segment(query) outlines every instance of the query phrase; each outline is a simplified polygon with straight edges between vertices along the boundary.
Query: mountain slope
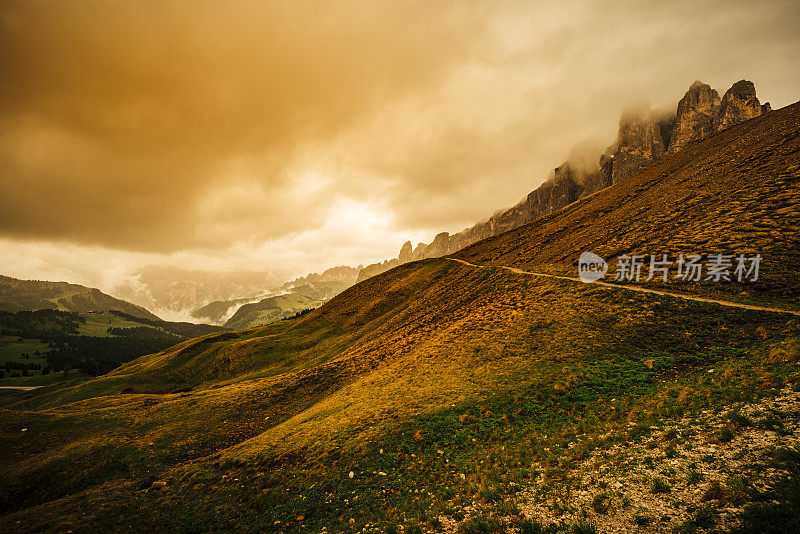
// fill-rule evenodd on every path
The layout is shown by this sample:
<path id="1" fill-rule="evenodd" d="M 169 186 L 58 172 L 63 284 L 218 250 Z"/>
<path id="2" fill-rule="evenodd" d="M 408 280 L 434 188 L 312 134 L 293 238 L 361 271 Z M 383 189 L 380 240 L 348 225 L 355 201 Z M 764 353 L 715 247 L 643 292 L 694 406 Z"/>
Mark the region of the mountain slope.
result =
<path id="1" fill-rule="evenodd" d="M 321 274 L 313 273 L 286 283 L 279 291 L 259 297 L 245 298 L 213 302 L 192 312 L 193 317 L 221 324 L 225 323 L 228 328 L 248 328 L 268 324 L 320 305 L 356 282 L 357 270 L 346 266 L 340 266 L 326 270 Z M 275 298 L 283 295 L 290 295 L 284 298 Z"/>
<path id="2" fill-rule="evenodd" d="M 0 426 L 7 453 L 0 460 L 0 519 L 10 531 L 125 529 L 135 513 L 139 530 L 348 531 L 454 527 L 461 522 L 463 531 L 498 531 L 524 522 L 515 500 L 521 488 L 533 503 L 565 517 L 603 520 L 603 513 L 590 509 L 581 517 L 576 495 L 588 482 L 576 477 L 583 460 L 615 451 L 628 441 L 641 443 L 670 426 L 677 435 L 697 436 L 694 420 L 734 403 L 762 399 L 789 385 L 800 386 L 800 321 L 792 314 L 734 308 L 679 298 L 519 274 L 500 265 L 574 276 L 577 256 L 589 248 L 610 258 L 627 251 L 658 252 L 717 246 L 764 255 L 763 277 L 742 295 L 742 286 L 681 286 L 681 291 L 757 300 L 770 308 L 794 299 L 797 285 L 787 273 L 797 269 L 798 154 L 800 150 L 800 104 L 733 127 L 668 156 L 654 167 L 534 223 L 473 245 L 455 256 L 481 268 L 442 258 L 407 263 L 356 285 L 303 317 L 249 330 L 208 335 L 128 363 L 106 375 L 71 386 L 45 388 L 3 410 Z M 653 510 L 664 510 L 650 530 L 668 532 L 693 518 L 702 493 L 684 506 L 655 491 Z M 709 521 L 728 528 L 745 513 L 725 504 L 723 487 L 706 502 L 719 502 Z M 653 438 L 651 452 L 678 459 L 691 453 L 677 441 L 670 448 Z M 647 472 L 650 477 L 666 477 L 677 488 L 678 474 Z M 776 481 L 762 468 L 755 471 L 767 487 Z M 607 488 L 614 474 L 597 469 Z M 740 223 L 746 210 L 756 210 L 757 218 Z M 779 423 L 762 417 L 758 424 L 780 429 Z"/>
<path id="3" fill-rule="evenodd" d="M 256 303 L 243 304 L 225 324 L 225 328 L 236 329 L 244 329 L 269 324 L 294 315 L 301 311 L 315 308 L 325 302 L 324 300 L 314 300 L 303 295 L 289 294 L 267 297 Z"/>
<path id="4" fill-rule="evenodd" d="M 620 117 L 617 138 L 595 162 L 586 161 L 589 156 L 579 148 L 574 149 L 567 160 L 553 170 L 545 182 L 512 207 L 498 212 L 485 221 L 452 235 L 446 232 L 438 233 L 431 244 L 420 243 L 412 250 L 410 241 L 405 243 L 397 258 L 367 266 L 359 274 L 359 282 L 407 261 L 444 256 L 458 251 L 483 239 L 498 235 L 557 211 L 610 185 L 620 183 L 668 155 L 679 151 L 689 144 L 703 139 L 749 119 L 771 112 L 769 103 L 760 105 L 754 84 L 746 79 L 733 84 L 721 100 L 716 90 L 698 80 L 694 82 L 677 105 L 677 110 L 652 110 L 645 106 L 638 106 L 625 110 Z"/>
<path id="5" fill-rule="evenodd" d="M 142 307 L 110 296 L 96 289 L 63 282 L 54 282 L 30 280 L 22 280 L 0 275 L 0 311 L 16 312 L 28 310 L 55 309 L 80 313 L 117 310 L 139 318 L 154 320 L 160 319 Z"/>
<path id="6" fill-rule="evenodd" d="M 221 301 L 214 301 L 191 312 L 192 317 L 215 324 L 224 324 L 237 309 L 245 304 L 252 303 L 254 299 L 263 300 L 261 297 L 255 297 L 251 298 L 244 298 Z"/>
<path id="7" fill-rule="evenodd" d="M 243 329 L 270 324 L 277 321 L 317 307 L 323 304 L 352 285 L 352 280 L 338 281 L 307 283 L 290 289 L 288 293 L 265 298 L 255 303 L 242 304 L 230 318 L 225 323 L 225 327 L 231 329 Z"/>
<path id="8" fill-rule="evenodd" d="M 800 293 L 800 243 L 797 238 L 800 232 L 800 104 L 795 104 L 720 132 L 701 142 L 691 144 L 625 181 L 581 200 L 555 213 L 491 239 L 476 243 L 453 256 L 477 264 L 500 264 L 575 276 L 577 257 L 584 251 L 592 251 L 611 262 L 611 271 L 622 254 L 734 253 L 761 254 L 763 258 L 759 280 L 753 284 L 713 283 L 678 286 L 694 292 L 714 292 L 736 297 L 777 298 L 795 305 Z"/>

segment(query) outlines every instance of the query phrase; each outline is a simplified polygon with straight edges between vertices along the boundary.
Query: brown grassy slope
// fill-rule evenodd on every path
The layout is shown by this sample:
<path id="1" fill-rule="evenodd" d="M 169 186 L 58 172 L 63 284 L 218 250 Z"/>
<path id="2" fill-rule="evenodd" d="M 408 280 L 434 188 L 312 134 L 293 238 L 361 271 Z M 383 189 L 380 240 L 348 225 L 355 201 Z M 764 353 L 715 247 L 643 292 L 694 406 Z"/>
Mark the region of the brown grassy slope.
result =
<path id="1" fill-rule="evenodd" d="M 0 459 L 0 496 L 6 513 L 32 508 L 25 521 L 50 520 L 85 501 L 122 492 L 111 500 L 133 498 L 136 488 L 149 477 L 177 479 L 196 469 L 216 471 L 216 464 L 304 466 L 318 476 L 338 476 L 360 460 L 339 460 L 343 455 L 357 458 L 362 450 L 419 415 L 496 394 L 523 390 L 565 392 L 591 375 L 594 364 L 621 366 L 633 381 L 645 380 L 650 372 L 642 361 L 691 357 L 704 367 L 702 354 L 722 354 L 797 331 L 793 318 L 713 306 L 517 275 L 501 269 L 477 270 L 442 259 L 398 269 L 359 285 L 305 318 L 261 330 L 238 333 L 265 344 L 232 360 L 229 373 L 208 377 L 225 348 L 243 340 L 230 338 L 209 343 L 215 349 L 186 358 L 187 343 L 174 352 L 142 358 L 108 376 L 40 395 L 2 412 L 0 431 L 7 449 Z M 184 386 L 195 374 L 195 390 L 168 394 L 119 394 L 125 387 L 164 386 L 181 377 Z M 209 494 L 203 509 L 236 504 Z M 308 343 L 307 334 L 328 330 L 328 338 Z M 187 485 L 187 500 L 206 499 L 205 491 L 194 493 Z M 763 325 L 758 332 L 750 326 L 756 321 Z"/>
<path id="2" fill-rule="evenodd" d="M 558 212 L 496 237 L 479 242 L 458 252 L 454 256 L 476 264 L 511 265 L 530 270 L 575 275 L 578 256 L 588 249 L 611 261 L 622 254 L 734 253 L 759 254 L 764 258 L 759 282 L 745 287 L 739 284 L 706 284 L 702 287 L 670 283 L 669 288 L 705 293 L 715 292 L 736 296 L 743 292 L 753 299 L 779 299 L 791 302 L 800 296 L 800 125 L 800 102 L 738 125 L 687 147 L 623 182 L 574 203 Z"/>
<path id="3" fill-rule="evenodd" d="M 328 452 L 336 449 L 328 442 L 332 431 L 359 432 L 384 419 L 389 422 L 429 403 L 438 404 L 483 391 L 498 379 L 497 358 L 515 356 L 501 365 L 514 369 L 525 349 L 526 314 L 536 314 L 545 303 L 564 299 L 550 288 L 558 282 L 539 282 L 531 292 L 528 280 L 500 271 L 482 272 L 439 259 L 424 266 L 409 266 L 358 285 L 334 303 L 299 320 L 239 334 L 257 343 L 244 352 L 235 347 L 246 342 L 232 334 L 219 341 L 181 344 L 172 352 L 143 357 L 104 377 L 38 395 L 5 411 L 0 428 L 10 447 L 0 463 L 6 486 L 0 494 L 24 506 L 89 487 L 108 477 L 140 477 L 150 471 L 162 471 L 175 462 L 199 458 L 262 434 L 282 444 L 281 455 L 300 450 L 319 439 Z M 235 350 L 241 358 L 230 358 L 228 371 L 220 376 L 215 369 Z M 167 389 L 185 389 L 190 382 L 200 385 L 194 392 L 163 394 Z M 566 317 L 550 332 L 566 334 L 570 320 Z M 576 309 L 553 306 L 549 313 L 579 314 Z M 162 394 L 121 394 L 129 388 L 156 391 Z M 314 342 L 309 336 L 324 332 L 334 332 Z M 61 484 L 47 484 L 54 476 Z"/>

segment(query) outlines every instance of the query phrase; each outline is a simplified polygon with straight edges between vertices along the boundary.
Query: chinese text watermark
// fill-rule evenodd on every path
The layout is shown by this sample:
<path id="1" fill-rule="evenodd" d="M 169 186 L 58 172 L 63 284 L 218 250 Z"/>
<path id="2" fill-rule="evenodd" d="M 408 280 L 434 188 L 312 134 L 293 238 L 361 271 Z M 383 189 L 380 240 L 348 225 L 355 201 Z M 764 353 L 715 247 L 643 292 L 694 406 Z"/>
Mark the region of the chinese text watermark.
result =
<path id="1" fill-rule="evenodd" d="M 707 255 L 693 254 L 688 255 L 680 254 L 676 257 L 663 253 L 650 255 L 640 254 L 631 255 L 623 254 L 617 258 L 616 269 L 611 278 L 615 281 L 656 281 L 667 282 L 675 280 L 686 282 L 716 281 L 754 282 L 758 280 L 762 255 L 747 256 L 743 254 L 711 254 Z M 579 258 L 578 267 L 580 279 L 586 283 L 603 279 L 608 271 L 608 264 L 602 257 L 590 252 L 583 252 Z"/>

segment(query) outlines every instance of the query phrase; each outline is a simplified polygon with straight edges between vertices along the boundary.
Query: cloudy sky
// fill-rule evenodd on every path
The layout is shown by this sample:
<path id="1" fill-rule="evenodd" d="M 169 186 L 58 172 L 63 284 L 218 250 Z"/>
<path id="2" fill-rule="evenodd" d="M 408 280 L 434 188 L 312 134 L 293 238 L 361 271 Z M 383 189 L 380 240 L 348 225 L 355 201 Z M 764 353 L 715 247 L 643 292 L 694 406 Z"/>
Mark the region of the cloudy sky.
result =
<path id="1" fill-rule="evenodd" d="M 395 256 L 405 239 L 428 241 L 439 231 L 458 231 L 515 202 L 539 185 L 577 143 L 608 144 L 613 140 L 620 110 L 634 101 L 673 106 L 696 78 L 723 92 L 742 77 L 755 81 L 760 99 L 780 108 L 800 99 L 800 8 L 797 1 L 646 2 L 362 1 L 295 1 L 0 0 L 0 273 L 17 277 L 74 281 L 108 290 L 144 266 L 153 265 L 215 271 L 248 270 L 295 276 L 341 264 L 357 265 Z"/>

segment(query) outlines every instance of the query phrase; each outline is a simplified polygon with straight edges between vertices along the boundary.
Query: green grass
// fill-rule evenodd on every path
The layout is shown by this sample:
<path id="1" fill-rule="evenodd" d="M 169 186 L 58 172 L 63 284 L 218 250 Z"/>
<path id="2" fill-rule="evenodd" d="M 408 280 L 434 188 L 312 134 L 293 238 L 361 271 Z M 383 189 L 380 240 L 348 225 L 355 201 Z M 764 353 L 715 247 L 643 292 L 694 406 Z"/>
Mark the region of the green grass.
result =
<path id="1" fill-rule="evenodd" d="M 40 356 L 32 356 L 35 351 L 45 352 L 49 351 L 49 346 L 39 340 L 24 339 L 21 343 L 18 336 L 0 336 L 0 368 L 8 361 L 13 361 L 21 363 L 30 364 L 34 363 L 44 366 L 48 363 L 46 357 Z M 0 379 L 0 386 L 20 385 L 33 378 L 39 378 L 40 370 L 28 370 L 28 377 L 22 377 L 22 371 L 18 370 L 14 370 L 6 371 L 3 366 L 4 373 L 4 377 Z M 30 357 L 22 358 L 22 354 L 28 354 Z M 19 374 L 21 377 L 13 377 L 14 374 Z"/>
<path id="2" fill-rule="evenodd" d="M 703 481 L 704 477 L 703 473 L 698 469 L 694 468 L 690 469 L 687 475 L 687 485 L 696 485 Z"/>
<path id="3" fill-rule="evenodd" d="M 652 523 L 654 518 L 650 514 L 648 509 L 640 508 L 633 516 L 633 521 L 636 525 L 641 527 L 646 526 Z"/>
<path id="4" fill-rule="evenodd" d="M 671 492 L 671 488 L 669 484 L 664 480 L 658 477 L 654 477 L 651 481 L 651 485 L 650 489 L 652 494 L 663 494 Z"/>
<path id="5" fill-rule="evenodd" d="M 733 530 L 733 534 L 789 534 L 800 532 L 800 482 L 798 465 L 791 465 L 792 475 L 783 477 L 770 488 L 757 494 L 754 500 L 746 505 L 740 517 L 741 525 Z"/>
<path id="6" fill-rule="evenodd" d="M 725 427 L 721 429 L 717 434 L 717 438 L 720 443 L 728 443 L 734 439 L 734 434 L 730 428 Z"/>
<path id="7" fill-rule="evenodd" d="M 49 346 L 39 340 L 31 339 L 25 339 L 21 342 L 18 341 L 18 336 L 2 336 L 0 339 L 0 365 L 6 361 L 19 361 L 27 363 L 41 363 L 46 360 L 43 358 L 32 357 L 29 359 L 22 359 L 20 358 L 23 353 L 32 354 L 36 351 L 45 352 L 49 351 Z"/>
<path id="8" fill-rule="evenodd" d="M 690 517 L 679 526 L 672 531 L 676 534 L 693 534 L 698 532 L 702 529 L 709 529 L 715 525 L 717 511 L 709 505 L 703 505 L 698 507 L 694 507 L 690 512 Z"/>
<path id="9" fill-rule="evenodd" d="M 520 534 L 554 534 L 564 530 L 555 524 L 546 525 L 535 519 L 526 519 L 521 521 L 517 524 Z"/>
<path id="10" fill-rule="evenodd" d="M 78 335 L 97 337 L 113 337 L 113 334 L 108 332 L 108 328 L 126 328 L 144 326 L 148 326 L 142 323 L 131 321 L 109 312 L 93 313 L 85 315 L 86 322 L 78 327 Z"/>
<path id="11" fill-rule="evenodd" d="M 584 520 L 574 523 L 569 530 L 570 534 L 597 534 L 598 530 L 594 522 Z"/>
<path id="12" fill-rule="evenodd" d="M 459 532 L 462 534 L 493 534 L 506 532 L 505 524 L 502 521 L 495 517 L 487 515 L 477 515 L 469 518 L 459 525 Z"/>
<path id="13" fill-rule="evenodd" d="M 592 507 L 596 513 L 601 514 L 607 514 L 609 510 L 611 503 L 610 497 L 605 491 L 594 496 L 592 502 Z"/>

